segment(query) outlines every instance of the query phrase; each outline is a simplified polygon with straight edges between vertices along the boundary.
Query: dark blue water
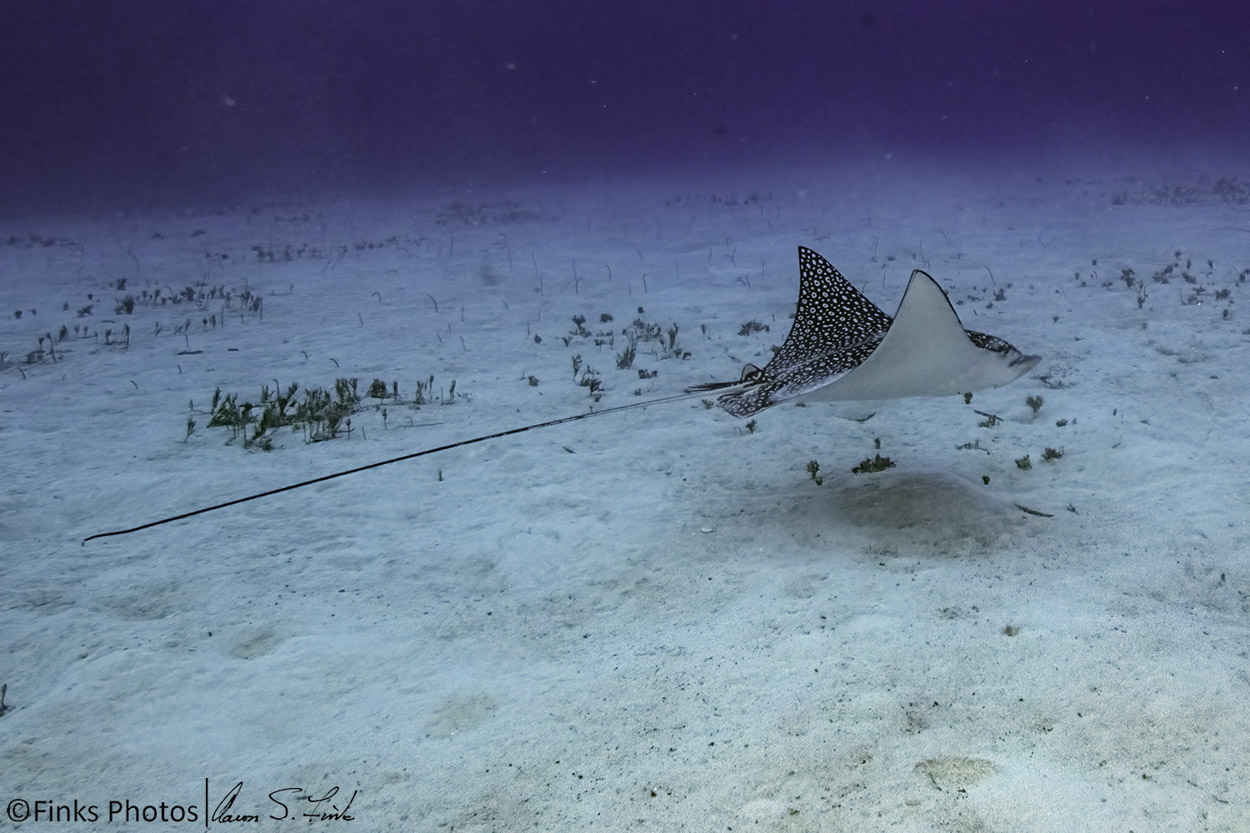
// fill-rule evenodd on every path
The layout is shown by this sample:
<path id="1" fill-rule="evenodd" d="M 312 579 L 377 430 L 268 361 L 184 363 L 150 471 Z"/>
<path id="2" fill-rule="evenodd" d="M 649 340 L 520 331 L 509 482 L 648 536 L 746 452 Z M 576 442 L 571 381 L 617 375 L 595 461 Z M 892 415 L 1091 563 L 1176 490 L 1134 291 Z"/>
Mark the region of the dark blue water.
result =
<path id="1" fill-rule="evenodd" d="M 0 38 L 0 197 L 6 210 L 79 204 L 111 206 L 399 187 L 454 181 L 569 179 L 606 172 L 625 175 L 806 160 L 841 162 L 907 156 L 956 167 L 1029 156 L 1236 148 L 1250 129 L 1250 53 L 1245 12 L 1234 2 L 820 2 L 543 0 L 539 2 L 160 0 L 53 0 L 6 5 Z"/>

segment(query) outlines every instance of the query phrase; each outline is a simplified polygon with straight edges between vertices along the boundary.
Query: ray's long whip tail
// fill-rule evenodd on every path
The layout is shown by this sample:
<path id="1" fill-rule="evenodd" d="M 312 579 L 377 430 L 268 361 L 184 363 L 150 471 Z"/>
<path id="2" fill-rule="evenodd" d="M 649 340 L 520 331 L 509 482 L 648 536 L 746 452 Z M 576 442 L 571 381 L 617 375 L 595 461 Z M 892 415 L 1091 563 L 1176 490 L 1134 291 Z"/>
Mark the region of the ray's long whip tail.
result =
<path id="1" fill-rule="evenodd" d="M 248 502 L 373 469 L 460 447 L 497 439 L 533 430 L 555 426 L 592 417 L 661 404 L 696 398 L 708 390 L 716 390 L 741 384 L 738 382 L 728 382 L 692 386 L 683 393 L 569 416 L 497 432 L 418 451 L 340 471 L 231 500 L 124 529 L 93 534 L 83 539 L 82 545 L 91 540 L 128 534 Z"/>

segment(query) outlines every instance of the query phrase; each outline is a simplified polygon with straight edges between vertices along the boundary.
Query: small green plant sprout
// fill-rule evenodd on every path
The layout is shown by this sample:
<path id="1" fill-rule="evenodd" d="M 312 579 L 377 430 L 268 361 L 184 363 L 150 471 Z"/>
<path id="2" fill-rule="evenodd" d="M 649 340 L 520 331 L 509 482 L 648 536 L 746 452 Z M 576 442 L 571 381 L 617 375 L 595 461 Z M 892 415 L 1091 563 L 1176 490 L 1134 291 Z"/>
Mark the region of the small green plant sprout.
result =
<path id="1" fill-rule="evenodd" d="M 539 383 L 539 379 L 533 375 L 528 375 L 526 378 L 528 385 L 532 387 L 537 387 Z"/>
<path id="2" fill-rule="evenodd" d="M 1040 396 L 1030 396 L 1026 398 L 1026 403 L 1031 409 L 1034 414 L 1037 414 L 1044 403 L 1043 397 L 1039 395 Z"/>
<path id="3" fill-rule="evenodd" d="M 196 422 L 193 416 L 188 416 L 186 423 L 186 431 L 183 443 L 187 443 L 194 432 L 197 426 Z"/>
<path id="4" fill-rule="evenodd" d="M 1064 454 L 1063 450 L 1058 450 L 1048 447 L 1044 449 L 1042 457 L 1043 461 L 1052 461 L 1060 459 Z"/>
<path id="5" fill-rule="evenodd" d="M 593 400 L 598 402 L 602 396 L 602 382 L 597 371 L 587 365 L 581 375 L 576 381 L 579 386 L 586 387 Z"/>
<path id="6" fill-rule="evenodd" d="M 335 438 L 342 411 L 332 400 L 329 392 L 321 388 L 311 388 L 306 390 L 303 402 L 298 406 L 296 420 L 304 429 L 306 443 L 318 442 Z"/>
<path id="7" fill-rule="evenodd" d="M 263 408 L 256 436 L 283 426 L 292 426 L 296 424 L 294 403 L 295 397 L 299 389 L 298 383 L 292 383 L 284 394 L 275 380 L 275 390 L 271 396 L 266 388 L 262 389 L 262 402 Z"/>
<path id="8" fill-rule="evenodd" d="M 665 357 L 671 356 L 681 359 L 685 359 L 691 356 L 689 352 L 676 347 L 676 343 L 678 332 L 678 326 L 675 322 L 666 332 L 667 336 L 667 340 L 663 343 Z"/>
<path id="9" fill-rule="evenodd" d="M 710 410 L 715 406 L 715 402 L 710 399 L 701 399 L 701 402 L 705 410 Z"/>
<path id="10" fill-rule="evenodd" d="M 360 397 L 357 391 L 358 385 L 358 379 L 354 378 L 338 378 L 335 382 L 335 389 L 337 401 L 344 406 L 349 408 L 353 408 L 360 403 Z"/>
<path id="11" fill-rule="evenodd" d="M 638 342 L 660 342 L 662 338 L 662 328 L 657 324 L 647 322 L 638 316 L 630 326 L 621 331 L 626 337 Z M 640 313 L 643 308 L 639 307 Z"/>
<path id="12" fill-rule="evenodd" d="M 640 379 L 648 379 L 656 377 L 658 374 L 658 370 L 648 370 L 639 368 L 637 372 Z"/>
<path id="13" fill-rule="evenodd" d="M 852 473 L 857 475 L 863 473 L 876 473 L 896 465 L 890 458 L 877 454 L 872 458 L 866 459 L 856 466 L 851 469 Z"/>
<path id="14" fill-rule="evenodd" d="M 1125 284 L 1127 288 L 1133 288 L 1136 283 L 1136 278 L 1134 270 L 1126 267 L 1122 269 L 1121 275 L 1121 279 Z"/>
<path id="15" fill-rule="evenodd" d="M 812 460 L 807 463 L 806 468 L 807 471 L 816 485 L 823 485 L 823 477 L 819 476 L 820 465 L 817 460 Z"/>
<path id="16" fill-rule="evenodd" d="M 1055 422 L 1057 427 L 1065 427 L 1068 423 L 1068 419 L 1060 419 Z"/>
<path id="17" fill-rule="evenodd" d="M 1025 456 L 1015 459 L 1015 463 L 1020 470 L 1030 470 L 1032 467 L 1030 456 L 1026 454 Z"/>
<path id="18" fill-rule="evenodd" d="M 602 313 L 599 318 L 600 323 L 604 324 L 612 322 L 614 320 L 612 315 L 607 313 Z"/>
<path id="19" fill-rule="evenodd" d="M 350 432 L 350 415 L 358 409 L 360 400 L 357 391 L 357 379 L 340 378 L 335 380 L 335 399 L 331 401 L 328 392 L 318 391 L 319 395 L 315 401 L 319 409 L 315 414 L 322 429 L 319 437 L 314 434 L 314 442 L 318 439 L 332 439 L 337 437 L 340 428 L 347 428 Z"/>
<path id="20" fill-rule="evenodd" d="M 585 316 L 577 315 L 571 318 L 576 328 L 570 331 L 570 336 L 589 337 L 593 334 L 584 326 L 586 321 Z"/>
<path id="21" fill-rule="evenodd" d="M 371 383 L 367 392 L 368 397 L 380 400 L 385 399 L 388 395 L 387 385 L 380 379 L 375 378 Z"/>
<path id="22" fill-rule="evenodd" d="M 770 332 L 770 327 L 756 320 L 751 320 L 743 323 L 738 333 L 739 336 L 748 336 L 755 333 L 762 332 Z"/>
<path id="23" fill-rule="evenodd" d="M 973 392 L 966 392 L 962 394 L 965 404 L 970 404 L 973 398 Z"/>
<path id="24" fill-rule="evenodd" d="M 574 380 L 576 380 L 582 365 L 582 358 L 580 354 L 571 356 L 571 360 Z"/>
<path id="25" fill-rule="evenodd" d="M 757 421 L 753 419 L 744 424 L 746 429 L 747 429 L 748 433 L 753 434 L 757 426 Z"/>
<path id="26" fill-rule="evenodd" d="M 983 474 L 982 479 L 984 485 L 989 485 L 990 481 L 990 476 L 988 475 L 984 475 Z"/>
<path id="27" fill-rule="evenodd" d="M 130 343 L 130 328 L 129 324 L 124 324 L 119 338 L 112 342 L 113 346 L 121 347 L 124 350 L 128 350 Z M 53 343 L 53 338 L 50 332 L 46 336 L 50 345 Z M 106 343 L 108 343 L 108 339 L 106 336 Z"/>
<path id="28" fill-rule="evenodd" d="M 230 429 L 231 435 L 231 440 L 237 439 L 241 431 L 246 428 L 251 421 L 251 412 L 254 406 L 246 402 L 240 405 L 237 401 L 237 394 L 222 394 L 219 388 L 214 391 L 210 408 L 210 419 L 208 425 L 212 427 L 226 427 Z"/>
<path id="29" fill-rule="evenodd" d="M 616 365 L 618 369 L 631 369 L 636 355 L 636 339 L 631 335 L 627 331 L 628 343 L 621 353 L 617 354 L 616 359 Z"/>
<path id="30" fill-rule="evenodd" d="M 976 413 L 986 418 L 985 419 L 977 423 L 978 427 L 989 428 L 995 427 L 1001 420 L 1001 418 L 994 414 L 977 410 Z"/>
<path id="31" fill-rule="evenodd" d="M 426 381 L 418 380 L 415 384 L 415 393 L 412 405 L 413 409 L 418 409 L 420 406 L 428 403 L 428 397 L 432 395 L 432 390 L 434 378 L 431 374 Z"/>

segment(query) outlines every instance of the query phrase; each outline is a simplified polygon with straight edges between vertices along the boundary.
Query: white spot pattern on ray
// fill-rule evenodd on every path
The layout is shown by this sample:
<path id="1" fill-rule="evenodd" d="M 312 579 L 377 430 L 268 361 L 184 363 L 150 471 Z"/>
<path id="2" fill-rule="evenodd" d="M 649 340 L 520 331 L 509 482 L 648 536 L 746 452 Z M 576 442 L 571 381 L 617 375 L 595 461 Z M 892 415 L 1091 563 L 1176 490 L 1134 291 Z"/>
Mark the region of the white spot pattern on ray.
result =
<path id="1" fill-rule="evenodd" d="M 807 248 L 799 247 L 800 281 L 799 294 L 794 323 L 783 346 L 769 363 L 767 369 L 789 368 L 836 350 L 850 349 L 885 333 L 893 320 L 862 294 L 822 256 Z"/>

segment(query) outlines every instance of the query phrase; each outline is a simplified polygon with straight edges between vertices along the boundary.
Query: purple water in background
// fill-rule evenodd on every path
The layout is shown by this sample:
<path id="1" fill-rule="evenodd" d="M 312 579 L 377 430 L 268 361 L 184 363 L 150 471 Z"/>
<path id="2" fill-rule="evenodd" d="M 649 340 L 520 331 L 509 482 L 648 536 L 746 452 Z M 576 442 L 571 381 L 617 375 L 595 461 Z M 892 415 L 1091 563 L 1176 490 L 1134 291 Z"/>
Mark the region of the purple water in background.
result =
<path id="1" fill-rule="evenodd" d="M 6 210 L 63 204 L 134 205 L 338 189 L 370 190 L 433 182 L 568 179 L 603 173 L 625 175 L 754 164 L 920 157 L 958 168 L 1040 154 L 1055 156 L 1236 149 L 1250 129 L 1250 54 L 1245 13 L 1230 2 L 757 2 L 753 1 L 604 3 L 585 0 L 529 2 L 254 2 L 250 0 L 102 3 L 97 0 L 53 0 L 7 7 L 0 47 L 0 188 Z"/>

